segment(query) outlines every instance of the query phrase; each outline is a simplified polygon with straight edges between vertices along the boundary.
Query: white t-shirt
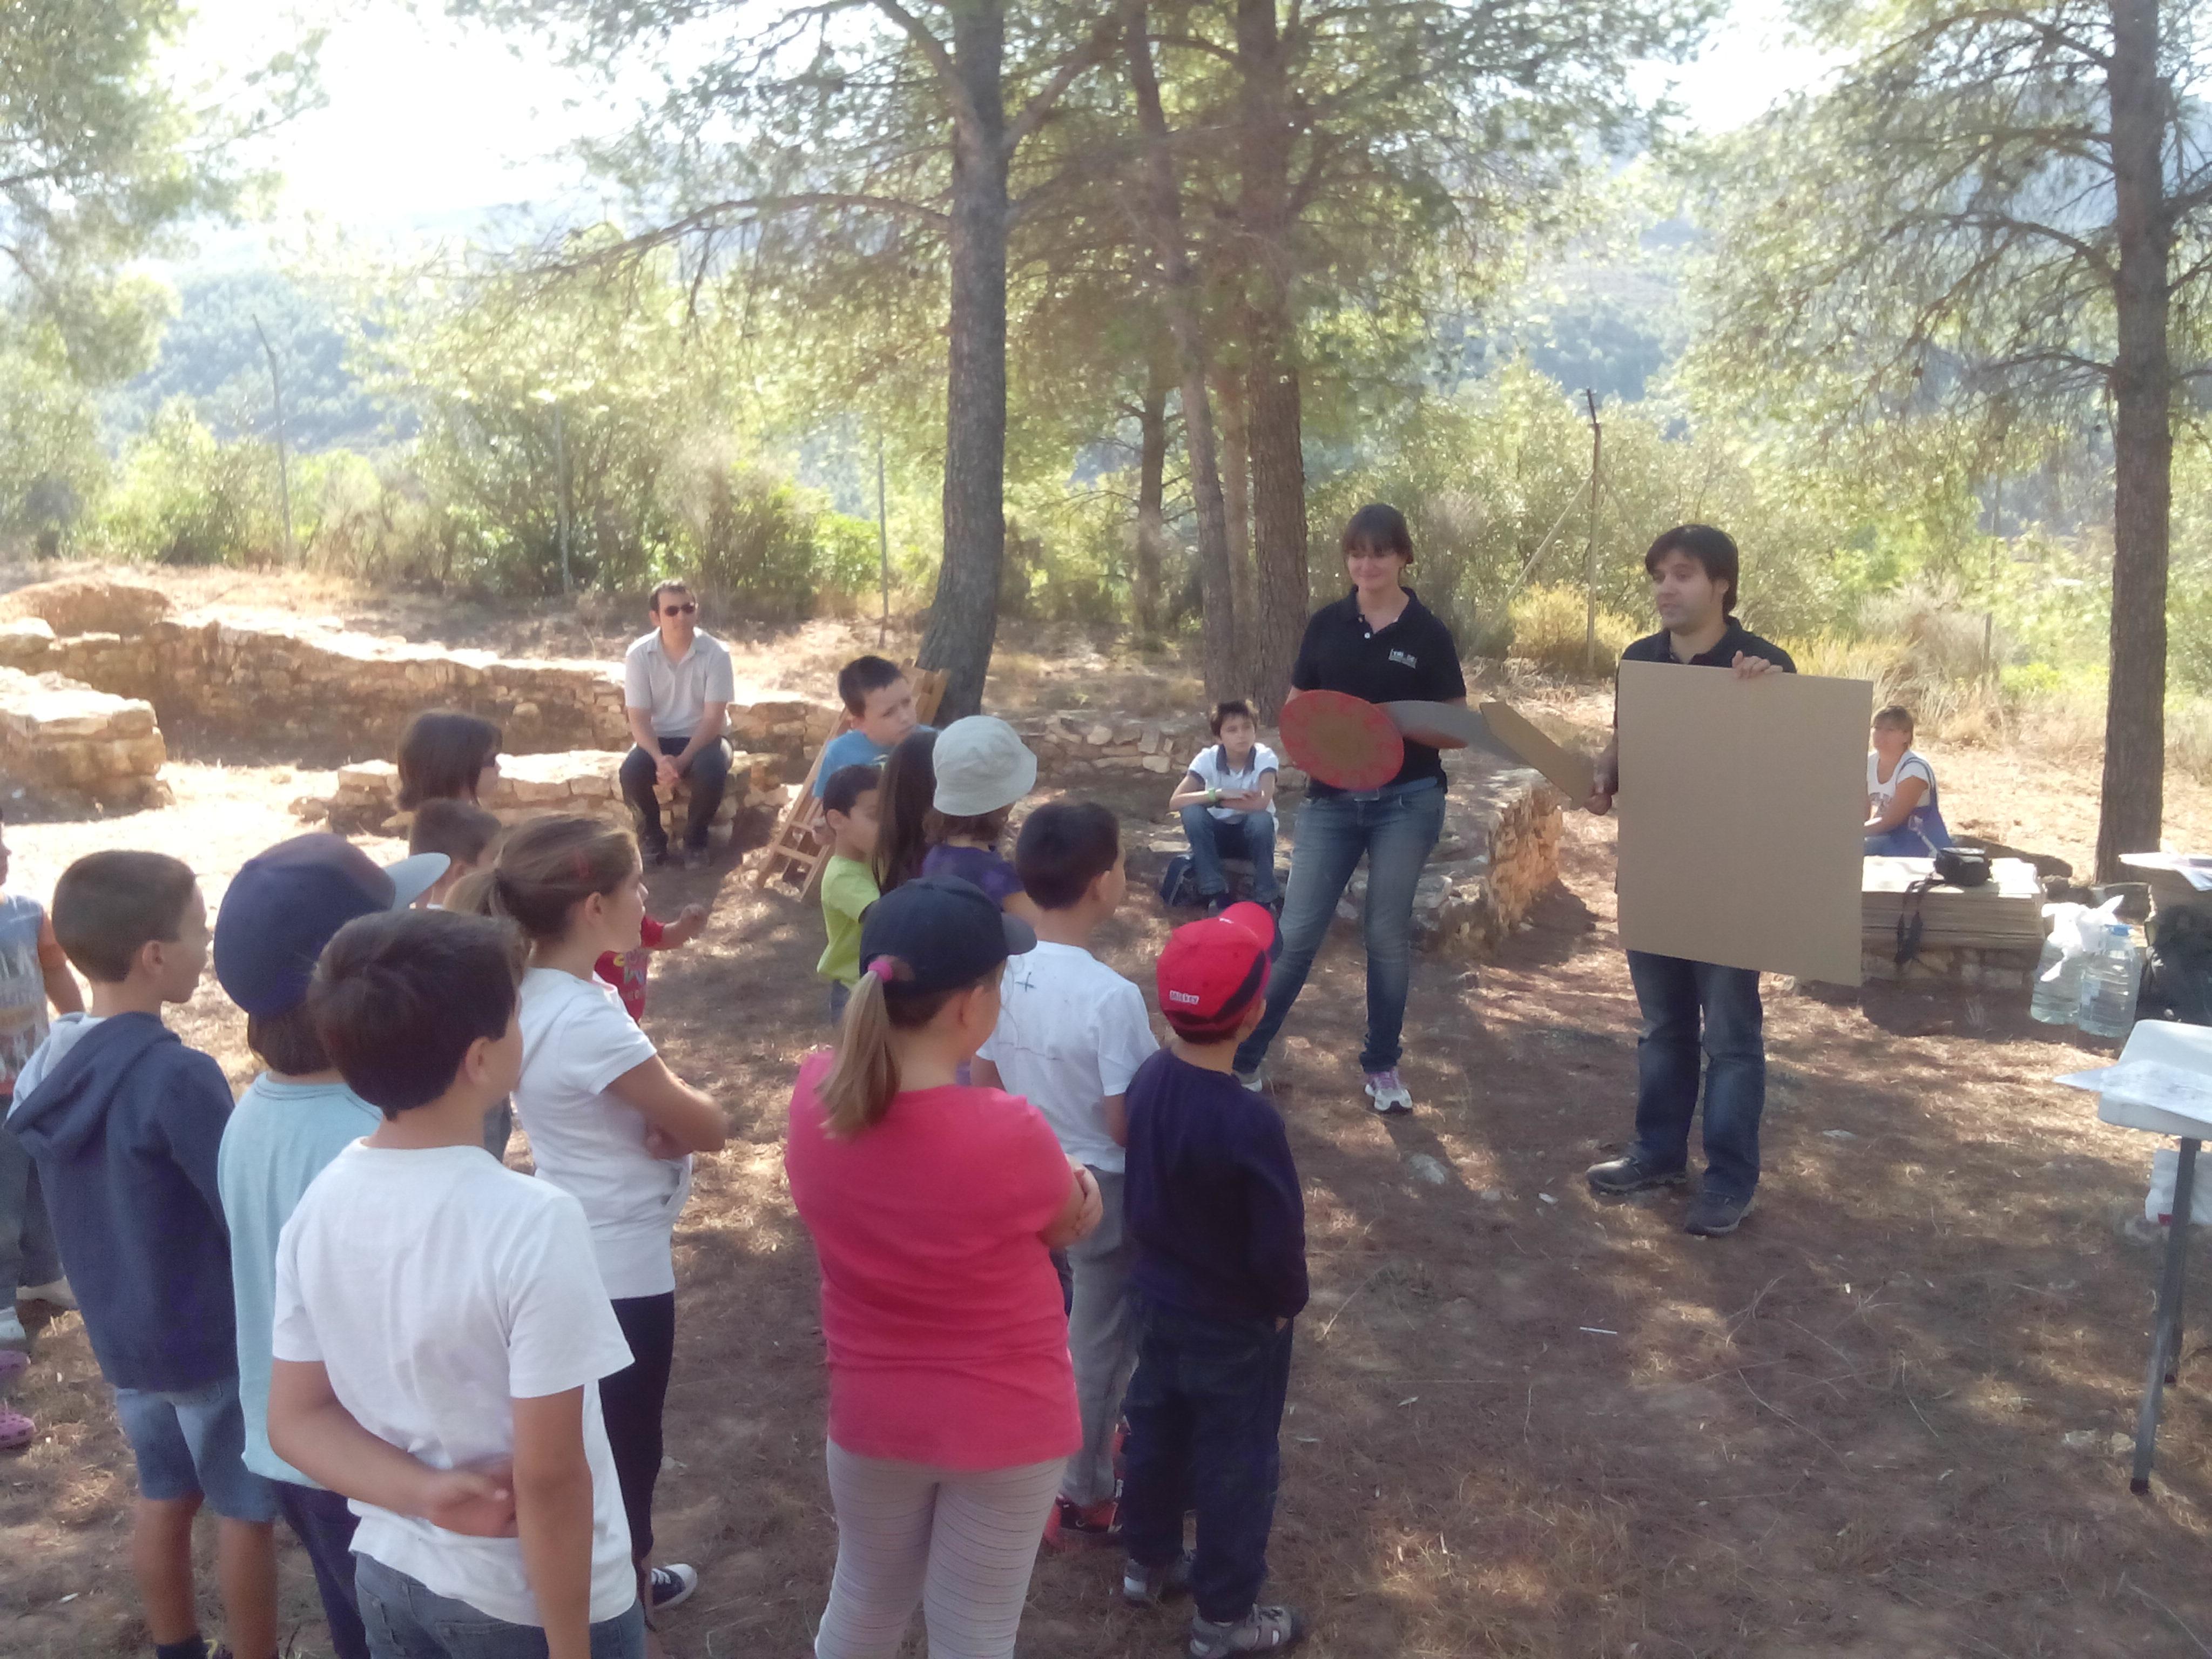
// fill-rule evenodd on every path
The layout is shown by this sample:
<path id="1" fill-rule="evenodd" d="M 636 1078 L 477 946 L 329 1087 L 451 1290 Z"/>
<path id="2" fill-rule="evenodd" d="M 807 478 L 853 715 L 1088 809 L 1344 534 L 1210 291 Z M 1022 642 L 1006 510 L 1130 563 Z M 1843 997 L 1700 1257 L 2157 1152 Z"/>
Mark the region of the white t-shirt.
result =
<path id="1" fill-rule="evenodd" d="M 1277 757 L 1267 744 L 1255 743 L 1243 769 L 1231 771 L 1227 765 L 1223 745 L 1216 742 L 1202 750 L 1186 769 L 1207 787 L 1220 789 L 1225 793 L 1257 790 L 1262 775 L 1280 769 Z M 1208 808 L 1212 817 L 1224 821 L 1239 820 L 1253 815 L 1221 805 Z M 1276 815 L 1271 804 L 1266 814 L 1272 818 Z"/>
<path id="2" fill-rule="evenodd" d="M 1869 751 L 1867 770 L 1869 799 L 1875 810 L 1888 806 L 1899 783 L 1908 777 L 1919 777 L 1927 786 L 1921 803 L 1924 806 L 1936 790 L 1936 781 L 1931 764 L 1914 750 L 1906 750 L 1889 779 L 1885 781 L 1878 777 L 1881 758 L 1877 751 Z"/>
<path id="3" fill-rule="evenodd" d="M 584 1220 L 572 1197 L 495 1164 L 478 1146 L 416 1150 L 374 1148 L 355 1141 L 311 1182 L 278 1237 L 272 1351 L 277 1360 L 324 1364 L 336 1397 L 366 1431 L 436 1468 L 477 1467 L 513 1456 L 514 1401 L 584 1389 L 583 1438 L 592 1482 L 592 1620 L 618 1618 L 637 1600 L 629 1532 L 599 1401 L 598 1380 L 628 1366 L 633 1359 L 598 1276 Z M 540 1625 L 519 1540 L 470 1537 L 355 1500 L 361 1520 L 353 1548 L 446 1595 L 509 1624 Z"/>
<path id="4" fill-rule="evenodd" d="M 1125 1152 L 1107 1131 L 1103 1107 L 1105 1096 L 1124 1094 L 1138 1067 L 1158 1048 L 1139 988 L 1080 947 L 1041 941 L 1030 951 L 1009 958 L 1002 981 L 1002 1011 L 996 1027 L 978 1054 L 998 1067 L 1005 1091 L 1025 1097 L 1043 1114 L 1066 1154 L 1095 1169 L 1117 1173 L 1125 1168 Z"/>
<path id="5" fill-rule="evenodd" d="M 675 1288 L 671 1248 L 672 1232 L 690 1189 L 691 1160 L 656 1159 L 645 1150 L 647 1123 L 640 1111 L 605 1091 L 614 1079 L 653 1057 L 655 1047 L 625 1012 L 615 988 L 594 977 L 583 979 L 558 969 L 532 968 L 520 987 L 519 1016 L 524 1047 L 523 1066 L 513 1098 L 539 1177 L 574 1195 L 583 1208 L 608 1296 L 619 1299 L 669 1293 Z"/>
<path id="6" fill-rule="evenodd" d="M 653 729 L 658 737 L 687 738 L 698 725 L 708 704 L 734 702 L 733 664 L 725 646 L 704 632 L 696 632 L 690 647 L 680 660 L 672 660 L 657 629 L 634 641 L 626 651 L 624 669 L 625 707 L 648 711 Z"/>

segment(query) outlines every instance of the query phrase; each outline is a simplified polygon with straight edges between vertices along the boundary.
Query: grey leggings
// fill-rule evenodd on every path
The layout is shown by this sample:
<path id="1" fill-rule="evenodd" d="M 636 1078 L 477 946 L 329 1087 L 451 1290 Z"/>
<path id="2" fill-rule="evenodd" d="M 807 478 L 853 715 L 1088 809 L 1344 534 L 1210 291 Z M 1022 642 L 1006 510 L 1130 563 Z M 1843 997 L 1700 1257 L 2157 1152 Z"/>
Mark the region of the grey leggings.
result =
<path id="1" fill-rule="evenodd" d="M 815 1644 L 815 1659 L 893 1659 L 918 1602 L 923 1608 L 931 1659 L 1010 1659 L 1044 1525 L 1065 1465 L 1063 1459 L 989 1471 L 952 1471 L 851 1455 L 832 1442 L 827 1452 L 829 1482 L 838 1526 L 839 1548 L 830 1598 Z"/>

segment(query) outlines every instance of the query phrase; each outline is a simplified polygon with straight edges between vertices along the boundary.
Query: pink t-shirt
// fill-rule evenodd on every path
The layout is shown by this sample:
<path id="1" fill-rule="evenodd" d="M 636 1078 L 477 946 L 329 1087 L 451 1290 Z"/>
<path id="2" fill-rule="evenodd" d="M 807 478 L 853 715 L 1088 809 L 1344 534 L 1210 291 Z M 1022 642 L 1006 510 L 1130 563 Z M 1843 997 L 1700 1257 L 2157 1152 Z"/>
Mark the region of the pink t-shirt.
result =
<path id="1" fill-rule="evenodd" d="M 1073 1176 L 1049 1126 L 1027 1101 L 992 1089 L 949 1086 L 900 1093 L 880 1123 L 849 1141 L 826 1134 L 815 1091 L 833 1061 L 826 1050 L 807 1058 L 793 1093 L 785 1162 L 795 1206 L 815 1242 L 822 1277 L 823 1322 L 830 1371 L 830 1438 L 856 1455 L 967 1470 L 1015 1467 L 1070 1455 L 1082 1443 L 1060 1290 L 1041 1233 L 1066 1205 Z"/>

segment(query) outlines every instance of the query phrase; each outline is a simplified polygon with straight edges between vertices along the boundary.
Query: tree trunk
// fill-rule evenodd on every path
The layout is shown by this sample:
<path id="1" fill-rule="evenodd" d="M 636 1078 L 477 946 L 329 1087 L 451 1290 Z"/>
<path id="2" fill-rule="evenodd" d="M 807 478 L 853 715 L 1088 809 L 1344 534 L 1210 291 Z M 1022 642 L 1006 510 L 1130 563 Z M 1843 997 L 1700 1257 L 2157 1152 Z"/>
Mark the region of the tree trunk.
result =
<path id="1" fill-rule="evenodd" d="M 1195 512 L 1200 582 L 1203 676 L 1208 701 L 1219 702 L 1237 696 L 1237 605 L 1230 558 L 1226 509 L 1216 449 L 1200 308 L 1199 283 L 1183 234 L 1180 192 L 1160 94 L 1150 51 L 1147 14 L 1139 11 L 1126 35 L 1126 53 L 1145 139 L 1147 212 L 1165 308 L 1178 352 L 1185 438 Z"/>
<path id="2" fill-rule="evenodd" d="M 1221 468 L 1237 632 L 1236 659 L 1238 681 L 1247 696 L 1255 681 L 1255 665 L 1251 640 L 1258 614 L 1256 581 L 1253 566 L 1250 526 L 1250 466 L 1244 396 L 1244 377 L 1241 368 L 1218 368 L 1212 382 L 1220 428 Z"/>
<path id="3" fill-rule="evenodd" d="M 1300 396 L 1285 240 L 1289 228 L 1291 139 L 1285 56 L 1273 0 L 1237 0 L 1240 184 L 1238 216 L 1247 272 L 1248 427 L 1258 613 L 1251 640 L 1255 700 L 1262 721 L 1272 721 L 1281 707 L 1306 620 L 1308 585 Z"/>
<path id="4" fill-rule="evenodd" d="M 1164 483 L 1167 443 L 1166 406 L 1170 386 L 1157 364 L 1150 374 L 1139 415 L 1140 437 L 1139 493 L 1136 520 L 1133 594 L 1134 617 L 1139 643 L 1149 648 L 1161 638 L 1162 567 L 1164 542 Z"/>
<path id="5" fill-rule="evenodd" d="M 954 121 L 951 186 L 947 424 L 943 500 L 944 558 L 917 664 L 948 672 L 939 723 L 978 712 L 994 639 L 1005 545 L 1004 499 L 1008 172 L 1001 73 L 1005 30 L 1000 0 L 957 0 L 950 7 L 953 64 L 974 116 Z"/>
<path id="6" fill-rule="evenodd" d="M 2115 282 L 2118 337 L 2113 374 L 2115 481 L 2114 538 L 2107 720 L 2096 862 L 2099 880 L 2119 879 L 2121 854 L 2157 850 L 2161 835 L 2172 437 L 2170 418 L 2172 381 L 2168 341 L 2170 228 L 2161 169 L 2165 93 L 2158 76 L 2159 0 L 2112 0 L 2113 48 L 2109 76 L 2118 258 Z"/>

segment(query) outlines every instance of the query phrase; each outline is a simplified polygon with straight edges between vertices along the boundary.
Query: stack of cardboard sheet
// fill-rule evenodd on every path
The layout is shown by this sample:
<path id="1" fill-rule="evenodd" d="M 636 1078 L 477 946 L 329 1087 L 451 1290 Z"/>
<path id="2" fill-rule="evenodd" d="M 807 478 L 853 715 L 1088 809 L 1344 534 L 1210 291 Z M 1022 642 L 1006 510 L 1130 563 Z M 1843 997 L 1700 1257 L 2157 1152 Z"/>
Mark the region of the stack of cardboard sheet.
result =
<path id="1" fill-rule="evenodd" d="M 1869 947 L 1893 946 L 1899 915 L 1916 905 L 1922 921 L 1923 946 L 2038 951 L 2045 937 L 2041 912 L 2045 898 L 2034 866 L 2022 860 L 2001 858 L 1992 860 L 1990 880 L 1972 890 L 1940 884 L 1909 899 L 1908 889 L 1933 873 L 1930 858 L 1869 857 L 1863 860 L 1863 936 Z"/>

